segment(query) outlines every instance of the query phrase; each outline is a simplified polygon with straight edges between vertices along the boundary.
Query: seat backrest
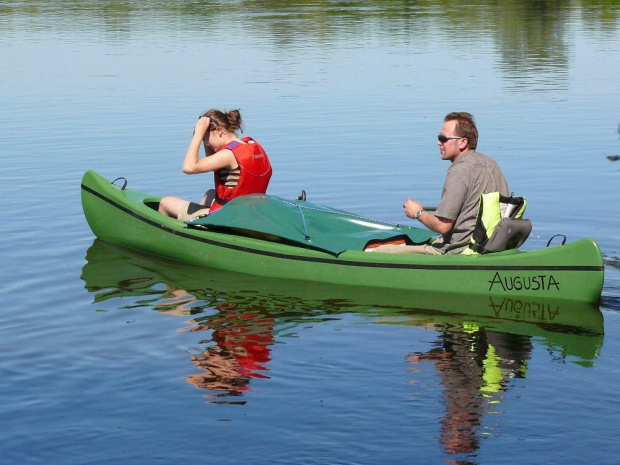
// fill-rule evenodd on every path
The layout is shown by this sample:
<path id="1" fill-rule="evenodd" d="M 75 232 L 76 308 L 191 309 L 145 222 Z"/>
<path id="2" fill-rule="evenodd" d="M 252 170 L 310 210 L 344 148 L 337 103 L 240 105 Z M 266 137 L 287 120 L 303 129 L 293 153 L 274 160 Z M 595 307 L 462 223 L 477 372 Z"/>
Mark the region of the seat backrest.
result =
<path id="1" fill-rule="evenodd" d="M 498 191 L 480 195 L 480 200 L 475 228 L 473 232 L 470 246 L 462 253 L 469 255 L 478 253 L 482 254 L 501 251 L 520 247 L 529 236 L 532 226 L 529 220 L 521 219 L 527 205 L 525 197 L 503 196 Z"/>
<path id="2" fill-rule="evenodd" d="M 514 249 L 518 248 L 526 241 L 530 234 L 532 229 L 531 221 L 527 219 L 503 218 L 499 223 L 491 238 L 487 242 L 482 253 L 497 252 L 505 250 Z"/>

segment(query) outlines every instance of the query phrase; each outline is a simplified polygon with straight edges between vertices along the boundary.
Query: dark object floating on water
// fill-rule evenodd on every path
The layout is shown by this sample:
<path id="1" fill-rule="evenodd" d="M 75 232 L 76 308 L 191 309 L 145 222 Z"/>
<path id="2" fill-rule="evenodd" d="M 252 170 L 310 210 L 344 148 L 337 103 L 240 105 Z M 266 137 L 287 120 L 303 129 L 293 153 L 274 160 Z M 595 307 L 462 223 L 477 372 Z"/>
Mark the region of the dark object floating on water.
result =
<path id="1" fill-rule="evenodd" d="M 611 161 L 616 161 L 620 160 L 620 155 L 611 155 L 606 157 Z"/>

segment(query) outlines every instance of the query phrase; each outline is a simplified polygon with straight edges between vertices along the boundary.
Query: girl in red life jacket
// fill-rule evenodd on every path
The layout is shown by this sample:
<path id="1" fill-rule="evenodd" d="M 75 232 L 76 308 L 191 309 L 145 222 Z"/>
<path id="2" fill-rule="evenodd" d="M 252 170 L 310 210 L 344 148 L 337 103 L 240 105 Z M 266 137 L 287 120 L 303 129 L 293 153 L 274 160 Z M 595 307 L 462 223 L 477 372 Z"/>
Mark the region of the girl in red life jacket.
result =
<path id="1" fill-rule="evenodd" d="M 237 109 L 226 113 L 212 109 L 201 116 L 195 126 L 194 133 L 183 162 L 182 171 L 187 174 L 194 174 L 210 172 L 214 173 L 215 188 L 207 191 L 199 204 L 171 196 L 165 197 L 161 200 L 158 211 L 163 214 L 183 221 L 206 215 L 215 211 L 234 198 L 239 196 L 257 193 L 265 193 L 272 174 L 272 168 L 267 155 L 259 143 L 249 137 L 239 138 L 235 131 L 241 130 L 242 122 L 240 113 Z M 205 157 L 200 159 L 199 154 L 201 143 L 204 147 Z"/>

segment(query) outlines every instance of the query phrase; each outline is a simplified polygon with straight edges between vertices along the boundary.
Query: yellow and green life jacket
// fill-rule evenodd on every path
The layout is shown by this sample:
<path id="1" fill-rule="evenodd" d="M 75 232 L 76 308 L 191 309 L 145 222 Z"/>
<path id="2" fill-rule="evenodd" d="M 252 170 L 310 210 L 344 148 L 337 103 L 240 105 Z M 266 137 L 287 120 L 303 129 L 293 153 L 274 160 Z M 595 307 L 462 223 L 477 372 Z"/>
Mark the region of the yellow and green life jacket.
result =
<path id="1" fill-rule="evenodd" d="M 532 228 L 531 221 L 522 217 L 527 205 L 525 197 L 504 196 L 497 192 L 481 194 L 476 222 L 470 245 L 463 253 L 467 255 L 478 254 L 483 254 L 517 248 L 521 246 L 529 236 Z"/>

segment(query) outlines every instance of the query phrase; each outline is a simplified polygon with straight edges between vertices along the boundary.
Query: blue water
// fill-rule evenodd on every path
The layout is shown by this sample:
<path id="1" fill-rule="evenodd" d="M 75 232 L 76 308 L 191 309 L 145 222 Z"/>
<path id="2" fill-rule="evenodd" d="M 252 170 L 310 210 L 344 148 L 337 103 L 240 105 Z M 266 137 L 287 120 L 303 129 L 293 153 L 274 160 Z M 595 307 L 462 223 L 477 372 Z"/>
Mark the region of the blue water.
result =
<path id="1" fill-rule="evenodd" d="M 316 2 L 69 2 L 13 1 L 0 3 L 0 145 L 2 193 L 0 320 L 0 464 L 198 463 L 367 464 L 391 463 L 615 463 L 617 455 L 620 312 L 619 164 L 606 157 L 620 154 L 620 7 L 617 2 L 469 2 Z M 437 203 L 447 166 L 439 157 L 435 139 L 445 113 L 464 110 L 475 114 L 481 135 L 479 149 L 499 161 L 515 194 L 526 196 L 534 231 L 523 248 L 541 248 L 554 233 L 596 239 L 607 261 L 601 305 L 523 308 L 507 302 L 498 316 L 485 307 L 412 295 L 397 300 L 368 291 L 268 280 L 193 268 L 109 246 L 95 239 L 82 215 L 79 186 L 82 173 L 91 168 L 108 177 L 126 176 L 132 189 L 198 199 L 212 178 L 182 175 L 180 167 L 197 115 L 211 108 L 241 108 L 247 134 L 264 144 L 275 168 L 270 193 L 292 198 L 305 188 L 310 200 L 386 221 L 403 222 L 401 203 L 409 195 L 429 205 Z"/>

